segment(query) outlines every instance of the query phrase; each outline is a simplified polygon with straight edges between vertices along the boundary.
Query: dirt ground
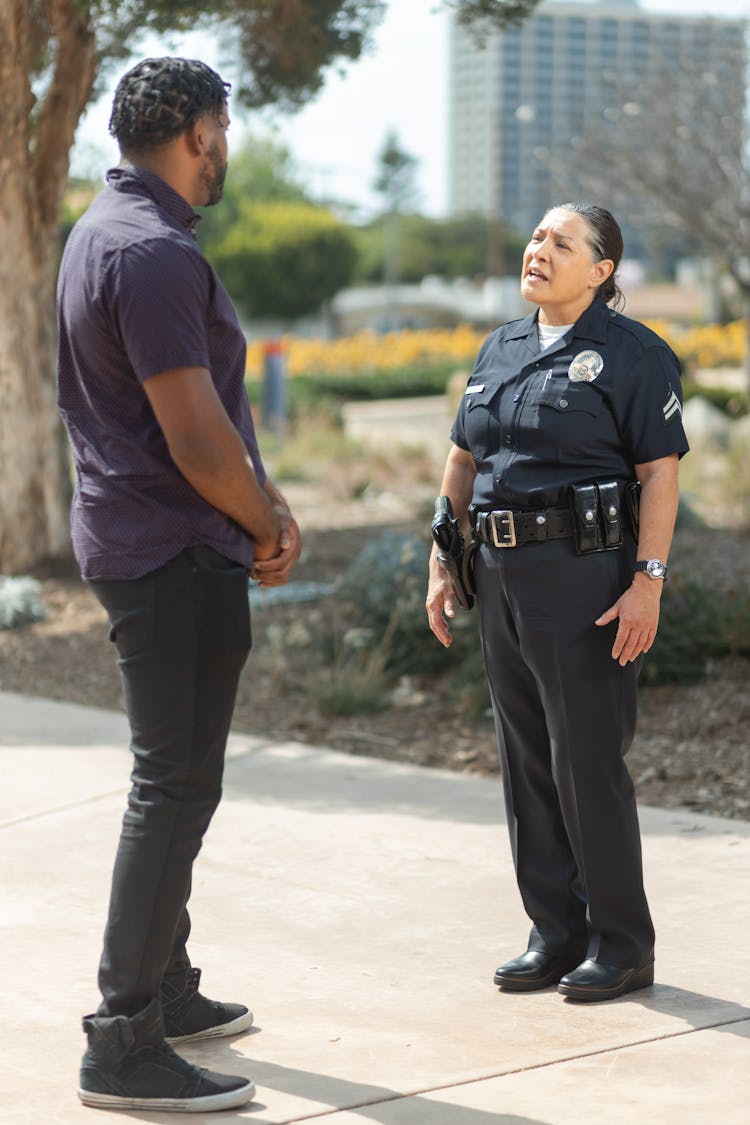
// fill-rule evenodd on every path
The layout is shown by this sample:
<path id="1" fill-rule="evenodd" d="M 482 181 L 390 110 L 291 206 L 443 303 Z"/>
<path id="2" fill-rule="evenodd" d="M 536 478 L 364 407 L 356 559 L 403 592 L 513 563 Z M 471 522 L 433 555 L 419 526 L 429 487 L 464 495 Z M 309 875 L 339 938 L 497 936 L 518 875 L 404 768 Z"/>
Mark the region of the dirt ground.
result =
<path id="1" fill-rule="evenodd" d="M 272 636 L 291 629 L 313 611 L 310 604 L 263 606 L 253 613 L 254 647 L 241 683 L 234 724 L 236 730 L 277 740 L 293 739 L 350 752 L 480 773 L 497 772 L 494 736 L 490 715 L 469 716 L 443 699 L 438 681 L 401 682 L 386 707 L 374 714 L 334 717 L 320 715 L 305 694 L 304 680 L 310 652 L 286 648 L 284 675 L 280 676 Z M 750 819 L 750 663 L 738 659 L 718 665 L 707 680 L 691 686 L 642 688 L 638 735 L 627 759 L 642 802 L 663 807 L 682 807 L 720 816 Z M 120 686 L 103 612 L 71 566 L 39 572 L 47 614 L 45 622 L 0 633 L 0 689 L 108 708 L 121 706 Z M 414 529 L 403 513 L 414 510 L 415 489 L 404 484 L 346 499 L 344 488 L 331 516 L 330 491 L 324 499 L 311 484 L 293 484 L 285 490 L 302 523 L 306 548 L 294 577 L 298 581 L 330 581 L 366 543 L 387 528 Z M 733 532 L 694 531 L 677 533 L 670 563 L 725 584 L 750 581 L 750 537 Z M 423 483 L 419 499 L 422 504 L 435 486 Z"/>

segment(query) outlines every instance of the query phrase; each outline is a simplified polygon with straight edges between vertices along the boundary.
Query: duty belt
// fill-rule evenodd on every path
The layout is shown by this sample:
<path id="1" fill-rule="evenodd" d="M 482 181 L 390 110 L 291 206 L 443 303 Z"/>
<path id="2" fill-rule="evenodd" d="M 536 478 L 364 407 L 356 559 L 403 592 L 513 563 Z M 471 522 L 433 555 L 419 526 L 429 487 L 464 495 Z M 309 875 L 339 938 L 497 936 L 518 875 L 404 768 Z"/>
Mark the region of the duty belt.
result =
<path id="1" fill-rule="evenodd" d="M 474 528 L 476 537 L 483 542 L 500 548 L 515 547 L 532 541 L 540 542 L 571 537 L 574 532 L 573 522 L 569 508 L 565 505 L 543 509 L 521 510 L 499 509 L 487 512 L 476 512 L 474 516 Z"/>

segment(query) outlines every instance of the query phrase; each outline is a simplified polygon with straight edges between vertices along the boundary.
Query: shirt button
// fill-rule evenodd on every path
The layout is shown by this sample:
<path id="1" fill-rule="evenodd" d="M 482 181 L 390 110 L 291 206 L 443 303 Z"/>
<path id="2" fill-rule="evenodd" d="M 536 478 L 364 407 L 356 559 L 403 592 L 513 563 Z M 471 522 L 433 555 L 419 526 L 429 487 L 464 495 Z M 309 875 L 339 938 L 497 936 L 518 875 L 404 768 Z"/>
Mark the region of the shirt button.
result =
<path id="1" fill-rule="evenodd" d="M 568 405 L 568 401 L 564 398 L 559 400 L 559 404 L 560 408 L 565 409 Z"/>
<path id="2" fill-rule="evenodd" d="M 521 396 L 520 393 L 517 393 L 513 395 L 513 402 L 518 402 Z"/>

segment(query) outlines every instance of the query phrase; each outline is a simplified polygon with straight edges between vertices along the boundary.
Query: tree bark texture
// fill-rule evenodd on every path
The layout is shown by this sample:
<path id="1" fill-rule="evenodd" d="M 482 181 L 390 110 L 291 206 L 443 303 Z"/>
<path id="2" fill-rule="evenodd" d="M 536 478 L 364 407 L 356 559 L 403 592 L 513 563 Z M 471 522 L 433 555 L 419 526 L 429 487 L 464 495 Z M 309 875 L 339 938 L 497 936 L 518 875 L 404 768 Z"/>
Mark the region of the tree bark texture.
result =
<path id="1" fill-rule="evenodd" d="M 17 573 L 48 557 L 63 556 L 69 549 L 68 515 L 71 481 L 67 445 L 57 414 L 55 387 L 56 343 L 54 292 L 59 249 L 59 213 L 67 179 L 69 154 L 78 120 L 90 96 L 95 70 L 95 42 L 88 21 L 88 6 L 75 0 L 4 0 L 0 6 L 0 118 L 3 140 L 0 152 L 0 473 L 3 491 L 0 509 L 0 573 Z M 41 55 L 47 60 L 45 90 L 36 101 L 29 79 Z"/>

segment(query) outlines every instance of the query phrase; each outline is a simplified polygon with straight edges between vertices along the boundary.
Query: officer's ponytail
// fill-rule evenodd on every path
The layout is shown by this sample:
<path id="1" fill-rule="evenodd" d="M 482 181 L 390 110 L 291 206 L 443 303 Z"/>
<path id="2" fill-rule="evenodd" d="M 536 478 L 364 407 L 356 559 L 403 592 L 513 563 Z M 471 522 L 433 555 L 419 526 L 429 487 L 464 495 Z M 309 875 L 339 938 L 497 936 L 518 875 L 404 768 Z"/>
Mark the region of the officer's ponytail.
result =
<path id="1" fill-rule="evenodd" d="M 590 231 L 590 245 L 595 261 L 607 259 L 612 260 L 614 265 L 613 271 L 598 290 L 598 295 L 607 303 L 614 302 L 614 308 L 620 308 L 624 303 L 624 298 L 616 279 L 616 273 L 622 257 L 623 249 L 623 240 L 620 228 L 613 216 L 608 210 L 595 204 L 573 202 L 560 205 L 554 208 L 573 212 L 583 218 Z"/>

